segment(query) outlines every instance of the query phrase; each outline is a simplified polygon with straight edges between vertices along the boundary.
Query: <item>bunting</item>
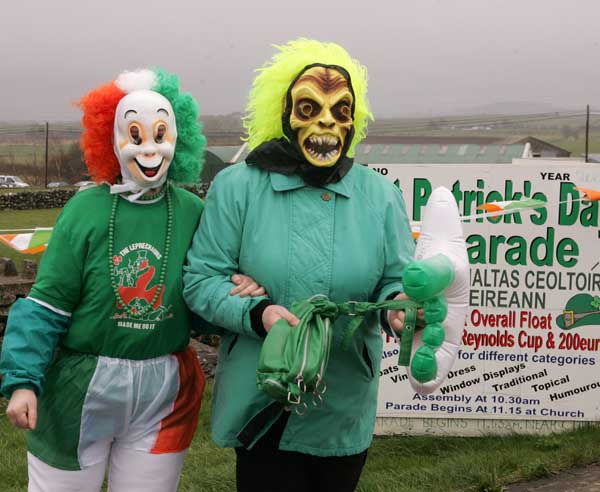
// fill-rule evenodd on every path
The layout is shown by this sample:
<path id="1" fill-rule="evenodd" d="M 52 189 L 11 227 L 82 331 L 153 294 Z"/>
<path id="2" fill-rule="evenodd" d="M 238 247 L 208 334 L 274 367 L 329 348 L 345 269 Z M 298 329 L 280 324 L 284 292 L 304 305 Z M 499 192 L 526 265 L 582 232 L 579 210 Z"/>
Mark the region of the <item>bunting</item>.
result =
<path id="1" fill-rule="evenodd" d="M 0 241 L 19 252 L 25 254 L 36 254 L 45 251 L 46 248 L 52 233 L 52 228 L 37 228 L 30 230 L 24 230 L 2 231 L 5 234 L 0 234 Z"/>

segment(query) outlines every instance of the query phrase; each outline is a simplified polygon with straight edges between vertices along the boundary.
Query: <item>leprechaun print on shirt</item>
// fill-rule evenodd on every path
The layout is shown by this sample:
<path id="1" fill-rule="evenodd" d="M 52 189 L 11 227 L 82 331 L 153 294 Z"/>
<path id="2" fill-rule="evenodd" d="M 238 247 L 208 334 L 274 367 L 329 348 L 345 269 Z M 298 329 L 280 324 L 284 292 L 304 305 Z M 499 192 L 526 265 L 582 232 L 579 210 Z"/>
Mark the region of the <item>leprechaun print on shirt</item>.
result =
<path id="1" fill-rule="evenodd" d="M 149 243 L 141 243 L 137 242 L 127 246 L 112 257 L 113 266 L 112 273 L 117 285 L 118 296 L 114 318 L 119 320 L 116 325 L 123 328 L 144 329 L 154 329 L 156 323 L 173 316 L 171 305 L 164 306 L 163 301 L 165 285 L 157 283 L 159 279 L 160 265 L 164 258 L 157 248 Z"/>

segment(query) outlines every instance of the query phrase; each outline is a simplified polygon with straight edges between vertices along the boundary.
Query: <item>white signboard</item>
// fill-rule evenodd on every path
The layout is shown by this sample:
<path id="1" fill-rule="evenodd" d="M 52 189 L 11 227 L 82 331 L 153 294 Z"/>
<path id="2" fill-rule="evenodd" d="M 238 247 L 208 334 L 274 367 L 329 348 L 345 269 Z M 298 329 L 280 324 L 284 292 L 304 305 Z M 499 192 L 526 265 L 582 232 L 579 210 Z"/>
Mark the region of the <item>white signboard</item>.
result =
<path id="1" fill-rule="evenodd" d="M 600 244 L 598 202 L 581 200 L 582 194 L 576 187 L 600 190 L 600 165 L 578 163 L 555 165 L 545 160 L 535 164 L 491 165 L 370 165 L 398 185 L 403 192 L 410 221 L 420 222 L 429 194 L 440 185 L 452 190 L 463 216 L 473 216 L 482 203 L 510 201 L 528 197 L 547 201 L 547 207 L 530 212 L 471 220 L 463 223 L 471 268 L 470 305 L 458 359 L 446 382 L 432 395 L 417 395 L 408 384 L 405 368 L 397 366 L 399 348 L 392 340 L 385 342 L 381 370 L 377 417 L 399 417 L 442 418 L 595 421 L 600 420 Z"/>

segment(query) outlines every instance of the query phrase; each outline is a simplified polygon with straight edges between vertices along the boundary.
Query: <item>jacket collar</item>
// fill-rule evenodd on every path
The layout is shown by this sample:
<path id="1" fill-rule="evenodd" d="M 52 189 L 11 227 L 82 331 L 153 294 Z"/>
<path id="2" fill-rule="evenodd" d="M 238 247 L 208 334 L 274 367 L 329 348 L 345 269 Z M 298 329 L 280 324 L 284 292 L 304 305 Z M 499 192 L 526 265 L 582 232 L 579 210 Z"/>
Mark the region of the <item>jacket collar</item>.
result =
<path id="1" fill-rule="evenodd" d="M 275 172 L 269 172 L 272 187 L 274 191 L 281 192 L 295 190 L 307 186 L 301 177 L 295 174 L 289 175 L 290 176 Z M 333 192 L 346 198 L 350 198 L 351 194 L 351 179 L 350 175 L 353 174 L 352 168 L 343 179 L 335 183 L 327 183 L 321 187 L 327 190 Z"/>

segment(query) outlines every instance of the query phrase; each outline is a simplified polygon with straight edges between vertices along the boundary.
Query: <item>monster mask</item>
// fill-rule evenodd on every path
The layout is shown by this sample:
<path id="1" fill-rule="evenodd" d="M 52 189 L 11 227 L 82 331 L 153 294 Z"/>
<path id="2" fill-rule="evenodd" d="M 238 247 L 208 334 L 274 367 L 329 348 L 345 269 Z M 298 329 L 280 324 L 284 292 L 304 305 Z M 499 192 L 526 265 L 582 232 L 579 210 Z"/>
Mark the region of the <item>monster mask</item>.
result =
<path id="1" fill-rule="evenodd" d="M 114 147 L 121 169 L 121 174 L 124 185 L 128 185 L 131 191 L 136 191 L 159 187 L 165 182 L 168 170 L 174 155 L 177 132 L 174 112 L 170 103 L 165 97 L 158 93 L 150 90 L 138 90 L 128 94 L 120 100 L 116 110 L 114 125 Z"/>
<path id="2" fill-rule="evenodd" d="M 347 72 L 340 67 L 316 65 L 309 67 L 300 74 L 292 85 L 288 95 L 286 112 L 289 116 L 289 126 L 304 157 L 311 165 L 322 168 L 334 166 L 346 152 L 352 136 L 354 105 L 354 96 Z"/>

